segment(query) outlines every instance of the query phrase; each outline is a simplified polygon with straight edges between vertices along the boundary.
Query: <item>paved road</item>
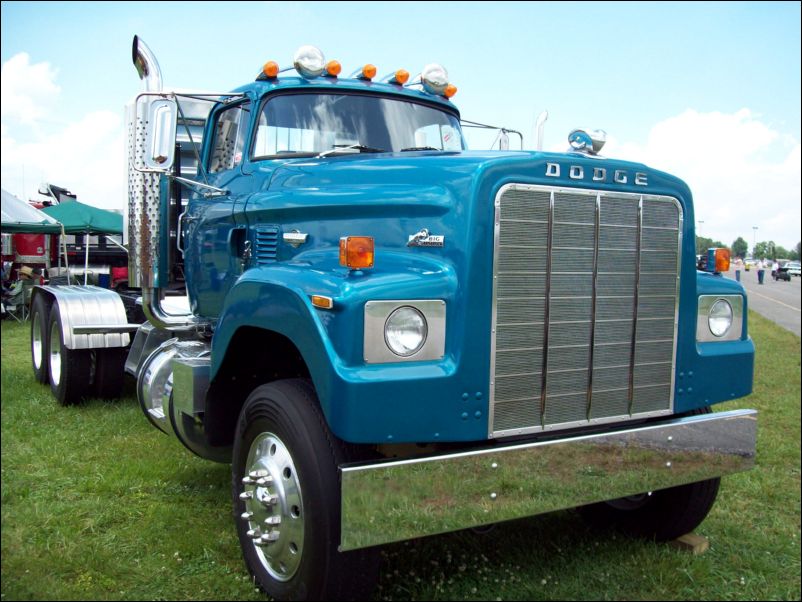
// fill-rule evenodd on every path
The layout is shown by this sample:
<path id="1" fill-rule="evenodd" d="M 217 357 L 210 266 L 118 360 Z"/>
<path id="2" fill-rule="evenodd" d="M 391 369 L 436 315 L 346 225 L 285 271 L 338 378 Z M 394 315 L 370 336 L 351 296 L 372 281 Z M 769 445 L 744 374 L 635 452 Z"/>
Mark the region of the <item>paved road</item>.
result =
<path id="1" fill-rule="evenodd" d="M 766 270 L 763 286 L 758 284 L 757 272 L 753 267 L 749 272 L 741 270 L 741 282 L 747 290 L 749 307 L 784 328 L 794 333 L 798 336 L 802 336 L 802 278 L 792 276 L 791 282 L 771 280 L 770 270 Z M 735 272 L 733 268 L 726 276 L 735 280 Z"/>

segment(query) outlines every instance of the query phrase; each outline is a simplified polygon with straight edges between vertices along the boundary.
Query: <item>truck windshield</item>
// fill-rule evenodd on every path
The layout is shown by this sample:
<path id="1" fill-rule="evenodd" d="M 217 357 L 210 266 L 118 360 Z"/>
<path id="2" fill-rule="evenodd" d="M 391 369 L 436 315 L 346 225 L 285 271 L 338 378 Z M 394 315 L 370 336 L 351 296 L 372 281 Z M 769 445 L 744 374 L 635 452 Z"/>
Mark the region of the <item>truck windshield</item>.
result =
<path id="1" fill-rule="evenodd" d="M 442 150 L 457 151 L 465 148 L 458 118 L 454 115 L 427 105 L 381 96 L 362 94 L 284 94 L 271 97 L 264 105 L 259 116 L 252 155 L 255 160 L 301 155 L 371 152 L 397 152 L 417 150 Z"/>

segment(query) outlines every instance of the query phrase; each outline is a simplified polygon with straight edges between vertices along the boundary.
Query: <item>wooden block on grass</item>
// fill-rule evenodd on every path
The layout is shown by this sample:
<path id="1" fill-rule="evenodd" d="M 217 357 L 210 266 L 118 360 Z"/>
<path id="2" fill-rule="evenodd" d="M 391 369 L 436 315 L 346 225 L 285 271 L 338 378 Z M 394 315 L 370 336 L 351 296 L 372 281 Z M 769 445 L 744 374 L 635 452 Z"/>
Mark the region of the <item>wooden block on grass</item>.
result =
<path id="1" fill-rule="evenodd" d="M 709 542 L 707 538 L 693 533 L 689 533 L 682 536 L 669 543 L 670 545 L 686 552 L 690 552 L 694 555 L 701 555 L 709 549 Z"/>

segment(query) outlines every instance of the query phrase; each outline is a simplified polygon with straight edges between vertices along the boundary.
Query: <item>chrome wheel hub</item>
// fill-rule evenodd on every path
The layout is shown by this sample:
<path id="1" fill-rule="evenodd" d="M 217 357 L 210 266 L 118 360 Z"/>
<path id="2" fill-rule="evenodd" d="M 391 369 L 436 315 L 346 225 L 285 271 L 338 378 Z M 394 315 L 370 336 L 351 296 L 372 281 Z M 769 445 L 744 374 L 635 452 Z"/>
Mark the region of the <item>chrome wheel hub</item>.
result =
<path id="1" fill-rule="evenodd" d="M 32 328 L 32 352 L 34 365 L 37 370 L 41 369 L 43 362 L 43 344 L 41 328 L 41 322 L 42 318 L 39 311 L 34 312 Z"/>
<path id="2" fill-rule="evenodd" d="M 291 579 L 298 569 L 303 551 L 304 529 L 304 515 L 300 484 L 292 458 L 287 448 L 277 436 L 271 433 L 261 433 L 252 443 L 245 466 L 245 475 L 242 480 L 243 489 L 239 496 L 245 506 L 245 511 L 239 518 L 248 524 L 247 534 L 252 540 L 257 556 L 265 568 L 275 580 L 284 581 Z"/>
<path id="3" fill-rule="evenodd" d="M 58 386 L 60 382 L 61 370 L 61 347 L 59 325 L 57 321 L 54 321 L 51 327 L 50 338 L 50 355 L 49 359 L 50 373 L 50 380 L 53 385 Z"/>

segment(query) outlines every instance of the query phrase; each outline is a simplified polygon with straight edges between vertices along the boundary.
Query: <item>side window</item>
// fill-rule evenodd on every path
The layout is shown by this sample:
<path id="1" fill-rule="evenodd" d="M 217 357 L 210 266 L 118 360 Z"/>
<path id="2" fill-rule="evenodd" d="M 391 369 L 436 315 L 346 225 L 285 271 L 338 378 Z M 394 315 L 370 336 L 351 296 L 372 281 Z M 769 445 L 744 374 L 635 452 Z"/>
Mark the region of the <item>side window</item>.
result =
<path id="1" fill-rule="evenodd" d="M 213 136 L 213 145 L 209 165 L 209 172 L 214 173 L 234 168 L 242 162 L 244 146 L 251 108 L 249 101 L 226 109 L 218 114 Z"/>

